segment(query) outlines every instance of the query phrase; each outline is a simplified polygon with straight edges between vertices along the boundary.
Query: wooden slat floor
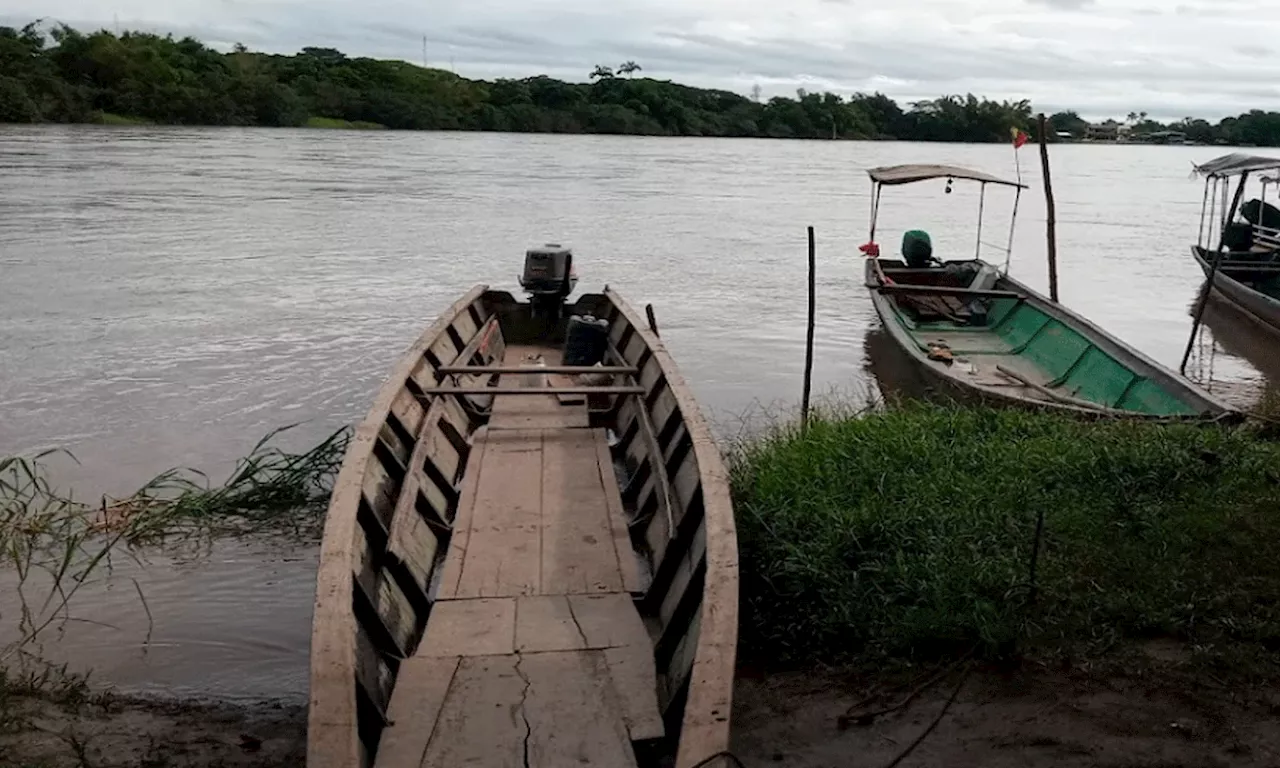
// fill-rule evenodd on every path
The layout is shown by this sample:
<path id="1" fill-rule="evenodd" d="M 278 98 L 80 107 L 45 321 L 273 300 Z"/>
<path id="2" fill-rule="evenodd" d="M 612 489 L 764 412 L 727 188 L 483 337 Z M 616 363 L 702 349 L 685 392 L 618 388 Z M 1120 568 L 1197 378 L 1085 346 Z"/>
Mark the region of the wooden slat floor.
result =
<path id="1" fill-rule="evenodd" d="M 664 728 L 658 710 L 652 641 L 628 591 L 640 578 L 630 543 L 604 430 L 589 428 L 586 399 L 531 395 L 495 396 L 490 424 L 475 437 L 438 593 L 416 656 L 402 662 L 375 763 L 381 768 L 496 766 L 543 768 L 576 765 L 628 768 L 636 765 L 631 742 L 662 737 Z M 541 353 L 548 364 L 558 363 L 559 352 L 512 346 L 506 352 L 506 365 L 529 365 L 529 356 Z M 502 386 L 545 386 L 545 376 L 510 376 Z"/>

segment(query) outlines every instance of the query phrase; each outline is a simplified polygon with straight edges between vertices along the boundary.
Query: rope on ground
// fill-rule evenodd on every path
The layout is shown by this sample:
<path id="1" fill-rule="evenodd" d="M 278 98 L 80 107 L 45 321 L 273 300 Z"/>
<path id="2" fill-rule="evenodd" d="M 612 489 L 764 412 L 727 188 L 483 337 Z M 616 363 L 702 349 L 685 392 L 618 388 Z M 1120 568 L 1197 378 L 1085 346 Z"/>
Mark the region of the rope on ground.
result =
<path id="1" fill-rule="evenodd" d="M 842 729 L 852 724 L 868 725 L 876 718 L 903 709 L 927 690 L 931 688 L 960 666 L 965 663 L 976 653 L 978 646 L 975 645 L 959 658 L 928 675 L 924 681 L 916 685 L 897 703 L 877 710 L 855 714 L 856 710 L 879 698 L 879 694 L 874 694 L 850 706 L 843 715 L 838 718 L 837 725 Z"/>
<path id="2" fill-rule="evenodd" d="M 958 684 L 936 717 L 920 735 L 892 760 L 882 768 L 895 768 L 903 762 L 932 732 L 944 718 L 955 701 L 967 681 L 972 670 L 972 666 L 967 666 Z"/>
<path id="3" fill-rule="evenodd" d="M 705 768 L 714 761 L 722 758 L 726 758 L 730 760 L 739 768 L 747 768 L 742 760 L 728 750 L 725 750 L 709 756 L 696 764 L 691 768 Z"/>

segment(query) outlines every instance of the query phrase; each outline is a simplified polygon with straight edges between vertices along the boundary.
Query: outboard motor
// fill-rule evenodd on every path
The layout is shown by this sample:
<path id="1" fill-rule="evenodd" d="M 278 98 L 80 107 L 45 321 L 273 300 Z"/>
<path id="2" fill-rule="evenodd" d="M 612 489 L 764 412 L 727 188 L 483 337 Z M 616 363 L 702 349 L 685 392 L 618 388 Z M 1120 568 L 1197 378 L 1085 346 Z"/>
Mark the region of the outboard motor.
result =
<path id="1" fill-rule="evenodd" d="M 558 244 L 547 244 L 540 248 L 529 249 L 526 253 L 523 273 L 519 282 L 529 295 L 534 316 L 547 317 L 554 321 L 560 318 L 564 301 L 574 289 L 577 279 L 571 250 Z"/>
<path id="2" fill-rule="evenodd" d="M 902 245 L 902 255 L 909 268 L 928 268 L 933 260 L 931 239 L 927 232 L 920 230 L 909 230 L 904 233 Z"/>

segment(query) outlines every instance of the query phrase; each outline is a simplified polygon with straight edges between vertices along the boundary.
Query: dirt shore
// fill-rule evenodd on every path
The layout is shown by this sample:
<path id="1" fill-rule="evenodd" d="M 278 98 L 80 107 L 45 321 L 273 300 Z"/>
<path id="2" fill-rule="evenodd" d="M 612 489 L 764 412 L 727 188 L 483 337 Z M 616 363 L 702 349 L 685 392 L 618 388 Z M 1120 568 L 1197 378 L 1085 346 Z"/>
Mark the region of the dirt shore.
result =
<path id="1" fill-rule="evenodd" d="M 841 718 L 856 703 L 855 715 L 897 703 L 914 687 L 906 677 L 879 681 L 883 694 L 869 699 L 866 678 L 835 671 L 741 676 L 737 685 L 734 721 L 734 751 L 749 767 L 825 768 L 886 766 L 930 725 L 965 678 L 946 715 L 901 765 L 922 768 L 1085 766 L 1109 768 L 1191 768 L 1280 765 L 1280 689 L 1274 686 L 1232 687 L 1204 677 L 1145 669 L 1132 674 L 1030 669 L 1011 671 L 977 666 L 966 676 L 957 668 L 898 711 L 842 725 Z M 100 695 L 72 703 L 44 696 L 11 696 L 0 713 L 0 768 L 281 768 L 305 764 L 305 706 L 279 703 L 250 706 L 163 701 Z"/>
<path id="2" fill-rule="evenodd" d="M 294 704 L 267 703 L 249 706 L 168 701 L 98 695 L 87 701 L 70 703 L 43 696 L 10 697 L 0 714 L 0 768 L 279 768 L 302 766 L 305 761 L 305 706 Z"/>
<path id="3" fill-rule="evenodd" d="M 968 675 L 943 720 L 900 765 L 915 768 L 1034 768 L 1038 766 L 1108 768 L 1213 768 L 1219 766 L 1280 766 L 1280 691 L 1275 686 L 1232 688 L 1207 679 L 1154 674 L 1147 670 L 1135 675 L 1031 670 L 1008 672 L 980 667 Z M 842 673 L 804 673 L 740 679 L 737 685 L 734 720 L 735 750 L 747 766 L 785 766 L 789 768 L 879 767 L 888 765 L 933 722 L 957 688 L 964 672 L 956 669 L 901 710 L 841 727 L 840 719 L 851 706 L 869 698 L 866 686 Z M 899 702 L 911 688 L 907 687 L 857 709 L 863 713 Z"/>

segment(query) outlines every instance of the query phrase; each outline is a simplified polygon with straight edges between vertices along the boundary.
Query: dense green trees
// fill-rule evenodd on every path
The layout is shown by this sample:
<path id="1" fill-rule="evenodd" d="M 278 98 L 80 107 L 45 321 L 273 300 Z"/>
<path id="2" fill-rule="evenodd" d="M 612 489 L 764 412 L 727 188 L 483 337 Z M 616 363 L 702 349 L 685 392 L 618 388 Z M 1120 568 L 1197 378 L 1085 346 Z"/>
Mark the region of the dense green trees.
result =
<path id="1" fill-rule="evenodd" d="M 225 55 L 191 38 L 177 39 L 144 33 L 81 32 L 59 24 L 47 31 L 33 24 L 21 29 L 0 27 L 0 122 L 86 122 L 121 117 L 175 124 L 298 126 L 313 118 L 327 118 L 330 124 L 371 123 L 393 128 L 796 138 L 871 138 L 977 142 L 1008 141 L 1011 126 L 1031 131 L 1032 108 L 1028 101 L 998 102 L 971 96 L 947 96 L 902 107 L 883 94 L 840 95 L 798 91 L 796 98 L 776 97 L 763 102 L 755 88 L 750 96 L 634 76 L 643 67 L 631 60 L 616 68 L 597 66 L 588 83 L 568 83 L 544 76 L 487 82 L 402 62 L 348 57 L 337 49 L 308 47 L 292 57 L 255 53 L 239 45 Z M 1192 141 L 1280 145 L 1280 113 L 1255 111 L 1214 125 L 1191 118 L 1165 126 L 1135 114 L 1135 133 L 1167 129 L 1183 131 Z M 1088 124 L 1073 112 L 1053 115 L 1054 131 L 1082 136 Z"/>

